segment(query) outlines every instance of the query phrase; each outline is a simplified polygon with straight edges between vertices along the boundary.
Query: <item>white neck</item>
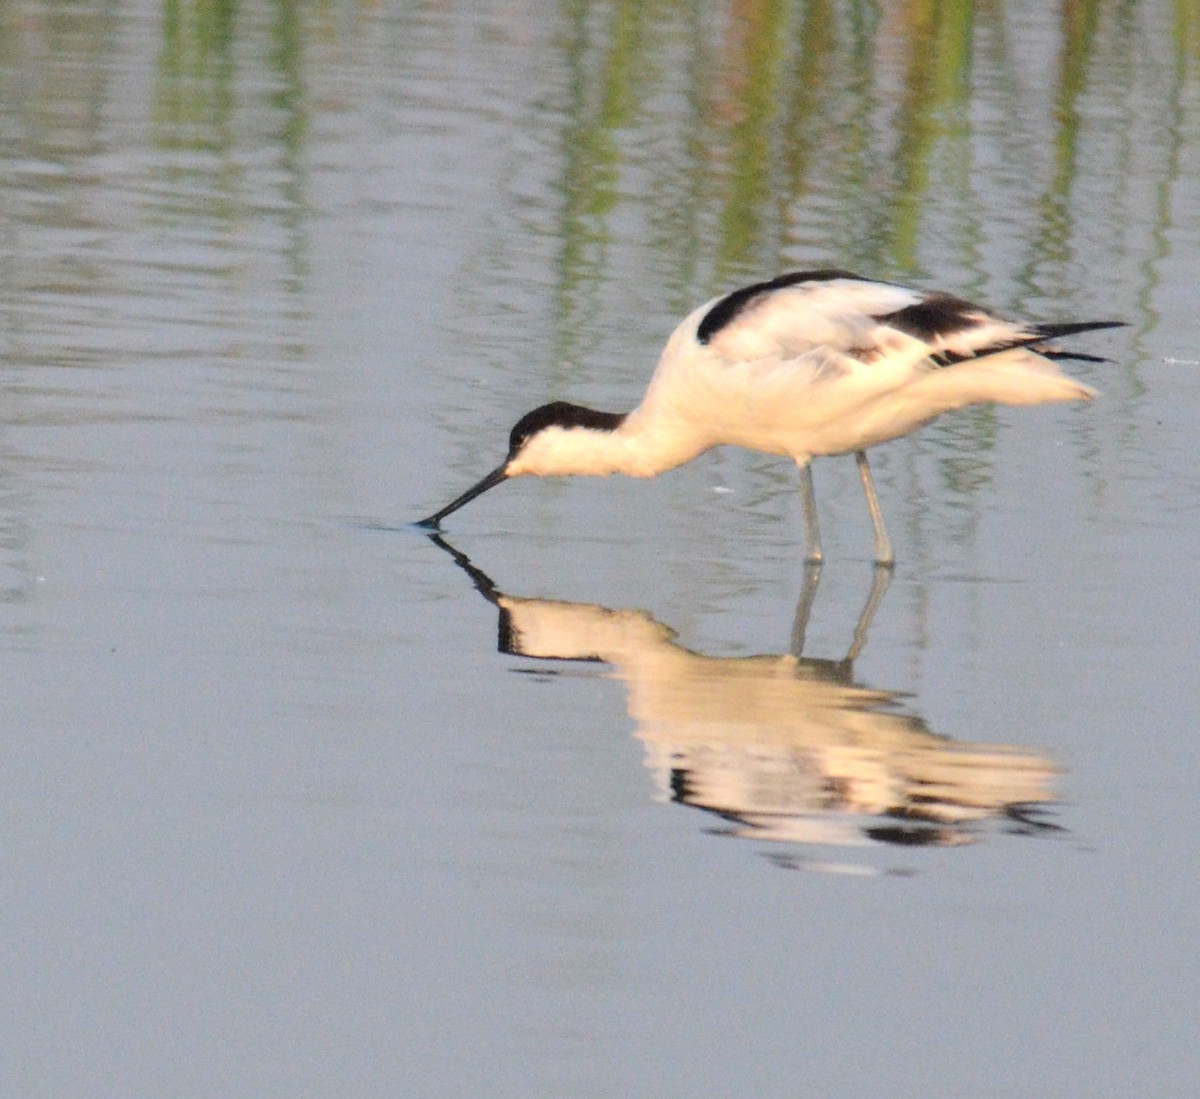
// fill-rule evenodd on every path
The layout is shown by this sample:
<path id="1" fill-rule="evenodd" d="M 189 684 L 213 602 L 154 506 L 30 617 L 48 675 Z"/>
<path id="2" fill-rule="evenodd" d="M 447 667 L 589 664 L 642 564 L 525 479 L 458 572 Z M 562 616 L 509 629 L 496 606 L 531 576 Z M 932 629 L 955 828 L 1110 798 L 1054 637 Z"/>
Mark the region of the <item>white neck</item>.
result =
<path id="1" fill-rule="evenodd" d="M 683 464 L 712 445 L 698 438 L 688 424 L 655 417 L 650 423 L 635 410 L 615 430 L 609 431 L 580 427 L 551 427 L 530 438 L 505 469 L 509 476 L 605 475 L 619 473 L 639 477 L 650 477 Z"/>

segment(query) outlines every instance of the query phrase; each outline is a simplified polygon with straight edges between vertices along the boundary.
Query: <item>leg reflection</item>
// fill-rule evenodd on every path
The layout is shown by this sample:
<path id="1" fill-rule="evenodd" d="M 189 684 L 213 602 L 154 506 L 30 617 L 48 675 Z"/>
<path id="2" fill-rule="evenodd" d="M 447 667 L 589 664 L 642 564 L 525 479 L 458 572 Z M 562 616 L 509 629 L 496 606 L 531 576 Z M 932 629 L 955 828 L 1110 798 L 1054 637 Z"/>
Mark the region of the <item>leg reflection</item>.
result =
<path id="1" fill-rule="evenodd" d="M 852 644 L 845 658 L 847 662 L 853 662 L 859 655 L 866 642 L 867 632 L 880 605 L 890 585 L 894 572 L 892 565 L 887 563 L 878 563 L 874 566 L 872 585 L 854 632 Z"/>
<path id="2" fill-rule="evenodd" d="M 852 643 L 842 662 L 851 664 L 860 654 L 866 643 L 868 631 L 875 615 L 889 588 L 894 571 L 890 564 L 876 564 L 873 570 L 872 584 L 854 630 Z M 806 564 L 791 635 L 791 655 L 798 659 L 802 658 L 807 628 L 813 608 L 822 570 L 821 561 Z"/>
<path id="3" fill-rule="evenodd" d="M 810 561 L 805 563 L 803 583 L 795 614 L 791 637 L 791 654 L 798 659 L 802 656 L 806 632 L 822 570 L 821 560 Z"/>

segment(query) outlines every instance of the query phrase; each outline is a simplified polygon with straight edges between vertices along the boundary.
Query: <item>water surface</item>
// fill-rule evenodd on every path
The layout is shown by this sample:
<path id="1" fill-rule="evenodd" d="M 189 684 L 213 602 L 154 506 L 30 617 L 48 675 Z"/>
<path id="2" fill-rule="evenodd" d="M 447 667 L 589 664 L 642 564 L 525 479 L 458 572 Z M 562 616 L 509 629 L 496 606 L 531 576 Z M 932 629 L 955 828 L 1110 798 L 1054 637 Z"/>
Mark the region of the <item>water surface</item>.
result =
<path id="1" fill-rule="evenodd" d="M 784 4 L 67 4 L 0 3 L 0 623 L 4 810 L 4 1095 L 609 1095 L 1192 1096 L 1197 1092 L 1196 740 L 1197 348 L 1199 14 L 1194 3 Z M 1131 324 L 1087 343 L 1112 362 L 1072 367 L 1104 395 L 1090 407 L 969 410 L 876 451 L 872 461 L 900 563 L 863 636 L 860 617 L 873 589 L 869 526 L 849 459 L 817 463 L 828 565 L 807 590 L 794 468 L 768 456 L 720 450 L 655 481 L 513 482 L 453 516 L 441 545 L 408 527 L 496 465 L 513 420 L 546 399 L 631 408 L 671 327 L 700 300 L 792 267 L 831 265 L 964 294 L 1036 319 L 1115 317 Z"/>

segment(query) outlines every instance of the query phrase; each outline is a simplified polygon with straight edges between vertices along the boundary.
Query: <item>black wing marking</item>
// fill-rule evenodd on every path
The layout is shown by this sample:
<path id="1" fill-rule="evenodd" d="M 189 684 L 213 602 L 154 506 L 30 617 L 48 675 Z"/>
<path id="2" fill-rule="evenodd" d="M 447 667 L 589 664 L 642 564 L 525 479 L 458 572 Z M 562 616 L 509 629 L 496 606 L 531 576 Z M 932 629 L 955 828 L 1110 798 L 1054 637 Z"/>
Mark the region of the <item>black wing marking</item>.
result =
<path id="1" fill-rule="evenodd" d="M 702 319 L 697 329 L 696 338 L 701 345 L 706 345 L 720 331 L 732 322 L 754 299 L 776 290 L 809 282 L 820 282 L 844 279 L 863 281 L 859 276 L 840 269 L 818 269 L 809 271 L 784 274 L 770 280 L 754 284 L 732 292 L 715 303 Z"/>
<path id="2" fill-rule="evenodd" d="M 979 306 L 951 295 L 938 293 L 930 295 L 921 301 L 891 313 L 875 316 L 875 320 L 905 333 L 926 343 L 935 344 L 956 334 L 974 329 L 986 315 Z"/>
<path id="3" fill-rule="evenodd" d="M 1044 341 L 1089 331 L 1123 326 L 1125 322 L 1110 321 L 1022 324 L 1009 322 L 968 301 L 946 294 L 936 293 L 915 304 L 873 319 L 938 348 L 931 358 L 941 366 L 1021 347 L 1027 347 L 1051 359 L 1073 359 L 1103 362 L 1103 358 L 1056 348 L 1042 348 Z M 991 338 L 980 339 L 984 332 L 990 332 Z"/>
<path id="4" fill-rule="evenodd" d="M 822 343 L 840 347 L 839 339 L 860 341 L 842 349 L 865 363 L 888 353 L 894 342 L 886 337 L 887 329 L 929 346 L 929 358 L 941 366 L 1021 347 L 1055 358 L 1096 358 L 1058 348 L 1047 341 L 1083 332 L 1120 326 L 1123 322 L 1103 321 L 1052 323 L 1026 323 L 1013 321 L 957 296 L 941 292 L 925 293 L 883 281 L 866 279 L 844 270 L 831 268 L 789 273 L 733 291 L 713 304 L 697 325 L 696 342 L 705 346 L 734 326 L 743 314 L 772 293 L 809 284 L 845 281 L 857 284 L 848 290 L 839 309 L 836 288 L 826 294 L 813 289 L 811 338 L 805 337 L 810 347 Z M 763 319 L 765 343 L 782 339 L 778 324 Z M 874 289 L 885 311 L 872 313 L 865 292 Z M 785 351 L 783 344 L 773 350 Z"/>

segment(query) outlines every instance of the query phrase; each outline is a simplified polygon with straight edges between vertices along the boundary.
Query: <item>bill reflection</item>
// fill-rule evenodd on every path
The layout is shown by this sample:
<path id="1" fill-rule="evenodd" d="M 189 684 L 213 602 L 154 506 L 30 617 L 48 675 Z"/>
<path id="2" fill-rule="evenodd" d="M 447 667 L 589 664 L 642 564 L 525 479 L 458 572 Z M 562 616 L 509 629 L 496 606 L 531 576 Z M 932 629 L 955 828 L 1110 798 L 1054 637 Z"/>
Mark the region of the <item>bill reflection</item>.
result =
<path id="1" fill-rule="evenodd" d="M 706 656 L 683 647 L 672 630 L 643 611 L 509 595 L 438 534 L 430 540 L 450 554 L 499 613 L 499 651 L 532 659 L 603 662 L 626 688 L 630 712 L 660 799 L 701 809 L 721 821 L 712 830 L 723 835 L 780 843 L 768 856 L 779 866 L 848 873 L 896 872 L 831 857 L 829 849 L 972 844 L 995 828 L 1024 833 L 1062 831 L 1045 817 L 1055 799 L 1054 780 L 1060 769 L 1048 757 L 1016 745 L 967 743 L 931 731 L 900 692 L 858 682 L 853 666 L 892 573 L 878 568 L 849 650 L 840 660 L 802 656 L 805 629 L 815 596 L 820 567 L 807 569 L 789 653 L 743 657 Z"/>

